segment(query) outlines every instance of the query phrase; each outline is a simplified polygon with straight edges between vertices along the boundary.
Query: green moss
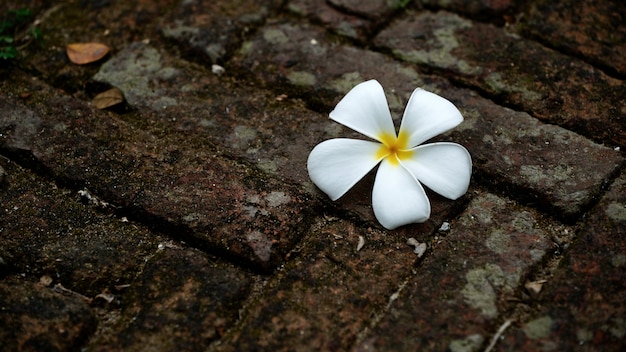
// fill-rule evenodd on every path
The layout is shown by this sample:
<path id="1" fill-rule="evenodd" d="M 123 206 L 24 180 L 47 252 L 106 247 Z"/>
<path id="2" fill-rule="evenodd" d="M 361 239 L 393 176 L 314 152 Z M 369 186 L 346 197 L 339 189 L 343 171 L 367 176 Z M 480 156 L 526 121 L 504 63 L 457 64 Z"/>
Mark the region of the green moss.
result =
<path id="1" fill-rule="evenodd" d="M 291 84 L 298 86 L 314 86 L 317 82 L 316 77 L 312 74 L 308 72 L 300 71 L 295 71 L 290 73 L 289 73 L 287 77 Z"/>
<path id="2" fill-rule="evenodd" d="M 511 244 L 511 237 L 509 233 L 505 232 L 500 229 L 494 229 L 489 236 L 486 241 L 486 246 L 491 250 L 496 253 L 501 254 L 505 253 L 508 251 Z"/>
<path id="3" fill-rule="evenodd" d="M 482 268 L 471 269 L 466 275 L 467 284 L 464 287 L 461 292 L 469 305 L 479 310 L 484 315 L 491 318 L 496 317 L 498 312 L 496 304 L 497 300 L 498 291 L 506 291 L 510 292 L 519 284 L 520 278 L 519 270 L 511 273 L 506 273 L 496 264 L 487 264 Z"/>
<path id="4" fill-rule="evenodd" d="M 286 44 L 289 40 L 289 39 L 286 34 L 282 31 L 278 29 L 272 28 L 268 29 L 263 32 L 263 37 L 268 43 L 276 45 L 279 44 Z"/>
<path id="5" fill-rule="evenodd" d="M 94 80 L 107 83 L 122 90 L 128 103 L 133 106 L 140 106 L 146 102 L 146 99 L 154 99 L 151 104 L 158 108 L 163 108 L 178 105 L 177 99 L 173 97 L 163 96 L 161 91 L 154 89 L 150 77 L 155 76 L 167 80 L 172 79 L 180 73 L 178 69 L 171 67 L 164 67 L 161 61 L 161 55 L 158 50 L 150 46 L 140 43 L 133 43 L 132 45 L 117 55 L 115 59 L 110 60 L 103 64 L 98 73 L 94 76 Z"/>
<path id="6" fill-rule="evenodd" d="M 484 337 L 479 334 L 473 334 L 468 336 L 464 339 L 453 340 L 449 345 L 450 351 L 455 352 L 467 352 L 476 351 L 480 348 L 484 341 Z"/>
<path id="7" fill-rule="evenodd" d="M 524 84 L 524 82 L 510 82 L 502 79 L 502 74 L 498 72 L 493 72 L 485 77 L 484 81 L 487 86 L 493 94 L 514 93 L 519 93 L 524 101 L 531 102 L 539 101 L 543 98 L 541 94 L 530 89 L 531 85 Z"/>
<path id="8" fill-rule="evenodd" d="M 444 27 L 433 30 L 434 40 L 430 44 L 428 49 L 412 50 L 407 51 L 399 49 L 393 50 L 393 54 L 405 61 L 425 65 L 431 65 L 442 68 L 456 68 L 460 73 L 470 75 L 478 74 L 483 70 L 479 67 L 472 66 L 465 61 L 454 56 L 452 52 L 460 46 L 456 35 L 457 31 L 472 27 L 472 23 L 457 16 L 451 16 Z"/>
<path id="9" fill-rule="evenodd" d="M 466 274 L 467 283 L 461 292 L 465 298 L 465 301 L 471 306 L 479 310 L 484 315 L 491 318 L 497 316 L 497 309 L 496 304 L 497 296 L 494 289 L 495 281 L 499 282 L 503 274 L 501 269 L 495 265 L 500 272 L 489 272 L 488 270 L 480 268 L 471 270 Z"/>
<path id="10" fill-rule="evenodd" d="M 7 60 L 16 58 L 18 55 L 18 47 L 21 45 L 27 45 L 30 41 L 40 39 L 42 35 L 40 29 L 36 27 L 31 27 L 24 32 L 20 32 L 20 29 L 24 27 L 30 21 L 32 14 L 30 10 L 25 8 L 15 10 L 13 9 L 10 10 L 0 18 L 0 60 Z"/>
<path id="11" fill-rule="evenodd" d="M 528 322 L 524 325 L 522 329 L 527 336 L 531 339 L 539 339 L 547 337 L 550 335 L 553 324 L 552 318 L 548 316 L 544 316 Z"/>
<path id="12" fill-rule="evenodd" d="M 346 73 L 340 76 L 341 77 L 330 82 L 330 85 L 333 90 L 339 93 L 345 94 L 346 93 L 355 86 L 360 83 L 364 80 L 358 71 Z"/>
<path id="13" fill-rule="evenodd" d="M 608 206 L 605 211 L 606 214 L 608 218 L 614 221 L 619 222 L 625 222 L 626 220 L 626 205 L 625 205 L 621 203 L 613 202 L 608 205 Z"/>
<path id="14" fill-rule="evenodd" d="M 292 201 L 291 200 L 291 196 L 283 192 L 277 191 L 273 191 L 268 194 L 265 198 L 269 207 L 278 207 L 278 206 L 287 204 Z"/>

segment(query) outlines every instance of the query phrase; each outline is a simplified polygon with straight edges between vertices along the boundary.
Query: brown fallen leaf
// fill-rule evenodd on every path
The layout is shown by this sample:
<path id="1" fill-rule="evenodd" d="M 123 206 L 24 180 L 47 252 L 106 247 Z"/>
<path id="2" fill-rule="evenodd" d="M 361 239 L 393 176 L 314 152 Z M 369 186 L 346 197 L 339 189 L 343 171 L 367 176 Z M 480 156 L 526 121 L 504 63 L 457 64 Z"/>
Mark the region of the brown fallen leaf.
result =
<path id="1" fill-rule="evenodd" d="M 66 52 L 71 62 L 79 65 L 91 63 L 97 61 L 101 59 L 110 51 L 109 47 L 103 44 L 99 43 L 73 43 L 66 46 Z"/>
<path id="2" fill-rule="evenodd" d="M 541 292 L 543 285 L 548 281 L 546 280 L 536 280 L 538 281 L 526 282 L 524 286 L 531 295 L 536 296 Z"/>
<path id="3" fill-rule="evenodd" d="M 118 88 L 115 87 L 110 89 L 95 96 L 91 102 L 94 107 L 98 109 L 105 109 L 123 102 L 124 100 L 122 91 Z"/>
<path id="4" fill-rule="evenodd" d="M 45 286 L 49 286 L 53 281 L 53 280 L 50 276 L 46 275 L 45 275 L 41 277 L 39 283 Z"/>

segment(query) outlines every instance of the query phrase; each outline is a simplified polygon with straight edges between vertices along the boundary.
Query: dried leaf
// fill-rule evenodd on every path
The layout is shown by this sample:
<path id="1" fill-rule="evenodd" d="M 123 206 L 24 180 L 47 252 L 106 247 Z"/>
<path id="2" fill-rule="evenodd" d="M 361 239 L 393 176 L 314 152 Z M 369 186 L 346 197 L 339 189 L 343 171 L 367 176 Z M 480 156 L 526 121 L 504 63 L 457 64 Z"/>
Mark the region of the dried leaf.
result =
<path id="1" fill-rule="evenodd" d="M 216 75 L 220 76 L 225 73 L 225 68 L 219 65 L 215 64 L 213 64 L 211 70 L 212 68 L 212 73 Z"/>
<path id="2" fill-rule="evenodd" d="M 100 298 L 104 300 L 108 303 L 110 303 L 114 301 L 115 299 L 115 295 L 112 294 L 107 292 L 103 292 L 95 296 L 94 298 Z"/>
<path id="3" fill-rule="evenodd" d="M 355 250 L 360 251 L 362 249 L 365 244 L 365 240 L 363 236 L 359 236 L 358 239 L 357 249 Z"/>
<path id="4" fill-rule="evenodd" d="M 103 44 L 99 43 L 75 43 L 66 45 L 66 51 L 69 58 L 71 62 L 79 65 L 91 63 L 97 61 L 101 59 L 110 51 L 109 47 Z"/>
<path id="5" fill-rule="evenodd" d="M 422 242 L 418 242 L 416 239 L 411 237 L 407 241 L 407 245 L 415 247 L 414 252 L 418 257 L 419 258 L 421 258 L 424 254 L 427 248 L 427 244 Z"/>
<path id="6" fill-rule="evenodd" d="M 539 294 L 542 289 L 543 285 L 548 281 L 546 280 L 536 280 L 538 281 L 526 282 L 524 286 L 531 295 L 536 296 Z"/>
<path id="7" fill-rule="evenodd" d="M 45 286 L 49 286 L 53 281 L 53 280 L 50 276 L 46 275 L 45 275 L 41 277 L 40 278 L 39 282 L 43 285 Z"/>
<path id="8" fill-rule="evenodd" d="M 98 109 L 105 109 L 123 102 L 124 100 L 123 94 L 121 90 L 115 87 L 110 89 L 95 96 L 92 101 L 92 105 Z"/>

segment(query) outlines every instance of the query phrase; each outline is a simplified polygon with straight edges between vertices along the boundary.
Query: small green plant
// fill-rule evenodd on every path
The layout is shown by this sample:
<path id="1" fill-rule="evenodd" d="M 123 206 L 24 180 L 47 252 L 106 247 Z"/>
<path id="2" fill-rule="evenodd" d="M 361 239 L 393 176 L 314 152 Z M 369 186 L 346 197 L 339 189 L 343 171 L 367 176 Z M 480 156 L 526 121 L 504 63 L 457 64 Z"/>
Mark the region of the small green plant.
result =
<path id="1" fill-rule="evenodd" d="M 35 27 L 31 27 L 27 31 L 20 33 L 19 30 L 25 26 L 29 21 L 32 15 L 31 11 L 23 7 L 22 9 L 10 10 L 5 15 L 0 18 L 0 59 L 5 60 L 16 58 L 18 54 L 18 45 L 26 45 L 31 41 L 41 38 L 41 32 L 39 28 Z"/>
<path id="2" fill-rule="evenodd" d="M 401 9 L 406 9 L 406 7 L 410 4 L 412 0 L 399 0 L 396 4 L 396 8 Z"/>

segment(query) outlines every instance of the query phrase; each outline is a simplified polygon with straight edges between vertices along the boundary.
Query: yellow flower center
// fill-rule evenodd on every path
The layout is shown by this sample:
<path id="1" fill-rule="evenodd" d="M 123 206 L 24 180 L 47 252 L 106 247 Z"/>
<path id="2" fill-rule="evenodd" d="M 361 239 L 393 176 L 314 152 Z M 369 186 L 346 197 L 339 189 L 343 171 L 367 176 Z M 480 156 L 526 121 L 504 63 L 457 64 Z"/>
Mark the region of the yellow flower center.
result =
<path id="1" fill-rule="evenodd" d="M 376 154 L 376 158 L 380 159 L 388 157 L 391 164 L 395 166 L 399 165 L 399 161 L 411 157 L 414 151 L 408 150 L 408 139 L 409 137 L 407 133 L 401 132 L 397 137 L 393 134 L 384 133 L 377 135 L 382 144 Z"/>

